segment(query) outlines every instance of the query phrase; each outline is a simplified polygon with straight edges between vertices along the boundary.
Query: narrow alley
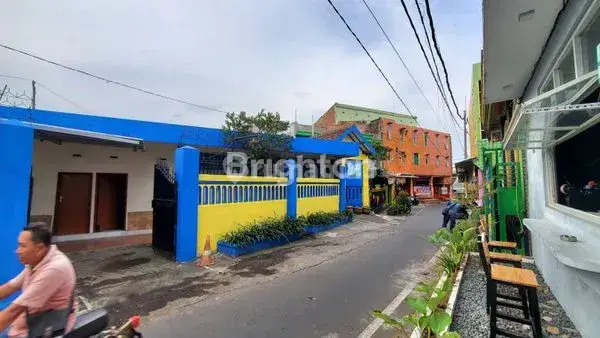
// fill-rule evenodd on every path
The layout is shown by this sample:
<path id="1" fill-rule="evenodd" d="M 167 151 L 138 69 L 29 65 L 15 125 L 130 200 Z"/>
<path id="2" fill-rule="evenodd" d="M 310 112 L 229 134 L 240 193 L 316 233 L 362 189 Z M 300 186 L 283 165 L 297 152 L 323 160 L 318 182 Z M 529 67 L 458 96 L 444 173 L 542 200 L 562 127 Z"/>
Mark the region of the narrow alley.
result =
<path id="1" fill-rule="evenodd" d="M 162 316 L 152 316 L 144 322 L 143 333 L 148 337 L 190 337 L 190 332 L 194 332 L 199 337 L 357 337 L 373 319 L 370 313 L 372 309 L 383 309 L 394 299 L 408 281 L 425 272 L 423 266 L 434 254 L 435 248 L 427 244 L 425 237 L 439 227 L 441 207 L 429 206 L 415 211 L 414 215 L 396 221 L 384 220 L 385 226 L 378 229 L 383 235 L 365 245 L 323 261 L 317 259 L 305 268 L 290 270 L 285 274 L 273 271 L 273 276 L 265 281 L 264 276 L 250 277 L 245 286 L 224 292 L 219 292 L 188 306 L 173 307 Z M 376 336 L 393 336 L 394 332 L 380 329 Z M 347 227 L 351 228 L 364 222 L 365 217 Z M 348 231 L 340 228 L 339 232 Z"/>

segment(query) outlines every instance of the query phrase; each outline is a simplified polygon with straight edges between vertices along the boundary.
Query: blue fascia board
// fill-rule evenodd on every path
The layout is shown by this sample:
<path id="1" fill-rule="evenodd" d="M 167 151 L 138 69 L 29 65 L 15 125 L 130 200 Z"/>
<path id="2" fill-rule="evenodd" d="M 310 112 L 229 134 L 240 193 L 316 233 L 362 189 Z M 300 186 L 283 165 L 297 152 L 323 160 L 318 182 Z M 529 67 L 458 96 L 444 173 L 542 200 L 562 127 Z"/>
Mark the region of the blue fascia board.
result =
<path id="1" fill-rule="evenodd" d="M 182 125 L 109 117 L 52 111 L 36 110 L 13 107 L 0 107 L 0 118 L 18 120 L 26 122 L 32 122 L 69 128 L 143 139 L 146 142 L 168 143 L 182 145 L 217 148 L 225 148 L 221 129 Z M 292 152 L 298 153 L 323 154 L 337 156 L 355 156 L 359 154 L 359 148 L 357 144 L 332 140 L 323 140 L 308 138 L 295 138 L 292 143 Z"/>
<path id="2" fill-rule="evenodd" d="M 31 128 L 30 124 L 27 123 L 19 120 L 11 119 L 6 119 L 1 117 L 1 114 L 0 116 L 0 124 L 13 126 L 27 128 Z M 2 108 L 1 106 L 0 109 Z"/>

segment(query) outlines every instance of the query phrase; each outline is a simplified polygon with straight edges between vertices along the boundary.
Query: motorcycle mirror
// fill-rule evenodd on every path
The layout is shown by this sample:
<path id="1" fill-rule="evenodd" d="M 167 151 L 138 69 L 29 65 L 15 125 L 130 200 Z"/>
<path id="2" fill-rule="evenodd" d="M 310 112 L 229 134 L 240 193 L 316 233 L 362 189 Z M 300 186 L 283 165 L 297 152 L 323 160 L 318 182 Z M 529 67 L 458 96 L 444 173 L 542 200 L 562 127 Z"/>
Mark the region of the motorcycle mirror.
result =
<path id="1" fill-rule="evenodd" d="M 131 327 L 135 329 L 135 328 L 139 327 L 139 326 L 141 322 L 141 317 L 138 315 L 137 315 L 129 318 L 130 324 L 131 322 Z"/>

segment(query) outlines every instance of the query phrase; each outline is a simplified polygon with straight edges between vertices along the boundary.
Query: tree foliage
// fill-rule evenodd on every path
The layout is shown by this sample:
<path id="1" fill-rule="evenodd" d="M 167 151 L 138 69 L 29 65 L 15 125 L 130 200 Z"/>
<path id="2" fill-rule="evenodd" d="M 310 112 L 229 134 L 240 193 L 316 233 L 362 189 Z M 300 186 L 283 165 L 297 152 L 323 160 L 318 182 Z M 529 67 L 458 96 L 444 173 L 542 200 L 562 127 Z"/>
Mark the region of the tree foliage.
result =
<path id="1" fill-rule="evenodd" d="M 376 161 L 383 161 L 388 159 L 389 157 L 390 148 L 384 146 L 380 140 L 372 140 L 372 145 L 375 151 L 375 153 L 369 155 L 369 159 Z"/>
<path id="2" fill-rule="evenodd" d="M 244 149 L 250 157 L 256 159 L 266 159 L 276 157 L 288 153 L 291 149 L 291 136 L 283 134 L 289 127 L 289 122 L 281 120 L 280 113 L 265 112 L 264 109 L 255 115 L 250 115 L 243 111 L 236 113 L 227 113 L 225 123 L 223 127 L 224 139 L 225 144 L 231 149 Z"/>

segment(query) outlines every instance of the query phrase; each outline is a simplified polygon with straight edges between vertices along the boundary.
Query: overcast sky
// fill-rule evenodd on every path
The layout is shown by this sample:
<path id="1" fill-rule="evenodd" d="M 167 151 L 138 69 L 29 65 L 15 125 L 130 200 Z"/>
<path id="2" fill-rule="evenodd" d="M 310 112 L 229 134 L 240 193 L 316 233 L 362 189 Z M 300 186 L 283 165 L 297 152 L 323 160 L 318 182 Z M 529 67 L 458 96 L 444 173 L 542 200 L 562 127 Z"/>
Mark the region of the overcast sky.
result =
<path id="1" fill-rule="evenodd" d="M 406 113 L 404 108 L 326 1 L 322 0 L 114 1 L 20 1 L 4 1 L 0 15 L 0 42 L 105 77 L 178 98 L 228 111 L 256 112 L 262 108 L 279 113 L 291 121 L 297 108 L 299 123 L 310 123 L 336 102 Z M 0 48 L 0 73 L 34 79 L 53 91 L 74 102 L 77 106 L 50 93 L 43 88 L 38 88 L 37 107 L 43 109 L 216 127 L 222 126 L 225 114 L 200 109 L 142 94 L 59 68 Z M 454 161 L 462 159 L 462 131 L 453 127 L 447 111 L 443 109 L 437 90 L 404 14 L 399 0 L 367 0 L 436 110 L 429 107 L 360 0 L 337 0 L 333 1 L 375 58 L 423 127 L 451 132 L 453 136 Z M 461 111 L 470 93 L 471 64 L 478 62 L 482 45 L 481 0 L 431 0 L 438 38 L 447 64 L 452 87 Z M 8 84 L 13 90 L 30 90 L 31 85 L 26 81 L 0 78 L 0 85 Z M 406 0 L 414 17 L 420 27 L 414 1 Z"/>

